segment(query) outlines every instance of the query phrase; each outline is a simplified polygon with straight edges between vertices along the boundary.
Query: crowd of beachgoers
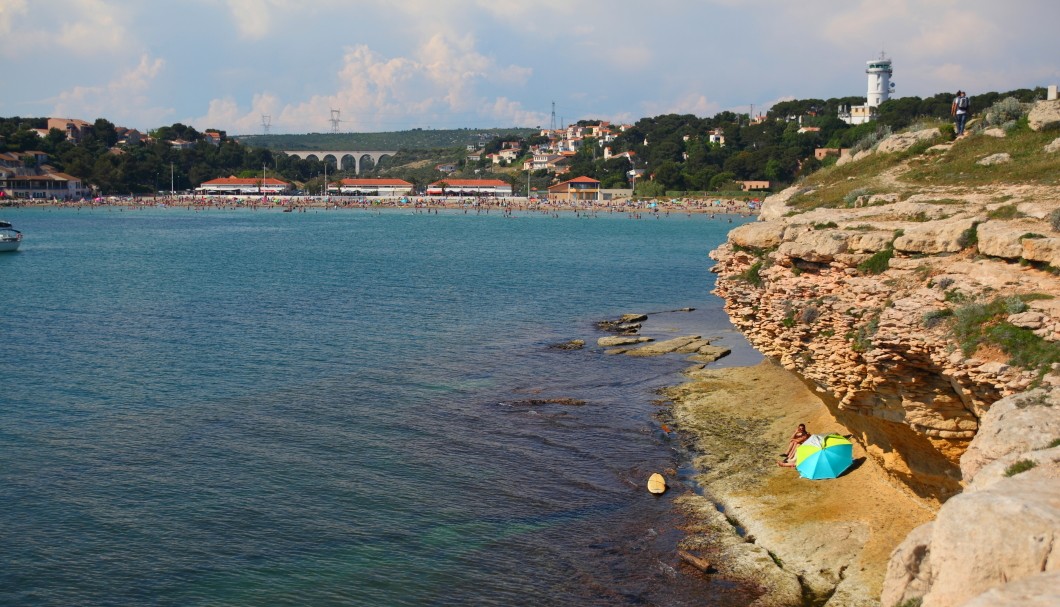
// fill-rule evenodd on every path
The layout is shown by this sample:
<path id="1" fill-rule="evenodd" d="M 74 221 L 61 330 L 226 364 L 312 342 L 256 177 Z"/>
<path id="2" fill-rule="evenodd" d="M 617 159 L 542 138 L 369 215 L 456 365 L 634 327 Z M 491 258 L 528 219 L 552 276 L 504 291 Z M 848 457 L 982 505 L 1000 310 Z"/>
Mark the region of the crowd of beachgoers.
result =
<path id="1" fill-rule="evenodd" d="M 130 207 L 176 207 L 229 209 L 236 208 L 293 210 L 320 209 L 362 209 L 389 208 L 431 210 L 443 209 L 558 212 L 564 211 L 652 213 L 713 213 L 747 215 L 757 213 L 761 203 L 758 199 L 648 198 L 626 198 L 607 200 L 561 201 L 540 198 L 504 197 L 433 196 L 427 197 L 291 196 L 159 195 L 155 196 L 112 196 L 78 200 L 36 199 L 6 200 L 9 206 L 103 207 L 111 206 Z"/>

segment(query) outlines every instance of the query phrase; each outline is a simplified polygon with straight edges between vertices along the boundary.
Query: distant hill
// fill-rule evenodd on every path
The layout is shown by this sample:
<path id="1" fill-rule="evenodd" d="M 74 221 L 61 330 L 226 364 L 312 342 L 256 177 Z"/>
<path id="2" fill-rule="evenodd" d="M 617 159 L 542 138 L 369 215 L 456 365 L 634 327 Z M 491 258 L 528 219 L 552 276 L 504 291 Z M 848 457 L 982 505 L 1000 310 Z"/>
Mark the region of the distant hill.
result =
<path id="1" fill-rule="evenodd" d="M 404 150 L 462 147 L 471 144 L 485 144 L 495 137 L 510 135 L 524 137 L 538 133 L 536 128 L 510 128 L 437 130 L 414 129 L 407 131 L 367 133 L 317 133 L 301 134 L 245 135 L 233 137 L 243 144 L 275 150 Z"/>

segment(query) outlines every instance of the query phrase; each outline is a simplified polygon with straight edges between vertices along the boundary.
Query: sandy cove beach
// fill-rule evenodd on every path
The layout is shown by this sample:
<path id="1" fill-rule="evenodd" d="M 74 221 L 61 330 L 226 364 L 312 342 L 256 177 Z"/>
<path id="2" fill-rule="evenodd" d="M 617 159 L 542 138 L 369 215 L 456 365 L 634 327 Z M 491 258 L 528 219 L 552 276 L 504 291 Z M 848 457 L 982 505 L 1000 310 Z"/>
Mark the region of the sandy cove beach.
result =
<path id="1" fill-rule="evenodd" d="M 813 481 L 802 479 L 796 470 L 777 466 L 797 423 L 806 423 L 810 433 L 847 433 L 830 414 L 822 401 L 794 375 L 768 360 L 756 366 L 715 369 L 689 369 L 687 382 L 664 391 L 673 404 L 669 412 L 678 431 L 686 438 L 704 495 L 688 493 L 677 500 L 688 513 L 690 522 L 682 547 L 708 556 L 721 574 L 756 581 L 764 592 L 755 605 L 788 605 L 821 604 L 827 599 L 827 605 L 877 605 L 890 552 L 913 528 L 934 518 L 934 509 L 895 483 L 865 455 L 864 447 L 854 444 L 855 466 L 838 479 Z"/>

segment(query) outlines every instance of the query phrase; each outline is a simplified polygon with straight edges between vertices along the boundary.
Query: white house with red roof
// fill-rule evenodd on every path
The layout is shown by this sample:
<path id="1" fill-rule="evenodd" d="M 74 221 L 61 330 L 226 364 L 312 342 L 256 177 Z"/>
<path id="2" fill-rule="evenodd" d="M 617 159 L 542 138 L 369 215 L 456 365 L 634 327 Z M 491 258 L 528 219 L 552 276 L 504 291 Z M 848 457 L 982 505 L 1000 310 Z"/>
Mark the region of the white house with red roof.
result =
<path id="1" fill-rule="evenodd" d="M 218 178 L 202 183 L 195 191 L 207 195 L 274 194 L 282 194 L 291 190 L 291 183 L 274 178 L 240 178 L 233 176 Z"/>
<path id="2" fill-rule="evenodd" d="M 410 195 L 414 187 L 412 183 L 399 179 L 367 178 L 345 178 L 336 183 L 328 184 L 328 193 L 356 196 L 403 196 Z"/>
<path id="3" fill-rule="evenodd" d="M 512 196 L 512 186 L 505 181 L 494 179 L 444 179 L 429 184 L 426 191 L 427 196 L 451 195 L 458 196 L 473 196 L 508 197 Z"/>

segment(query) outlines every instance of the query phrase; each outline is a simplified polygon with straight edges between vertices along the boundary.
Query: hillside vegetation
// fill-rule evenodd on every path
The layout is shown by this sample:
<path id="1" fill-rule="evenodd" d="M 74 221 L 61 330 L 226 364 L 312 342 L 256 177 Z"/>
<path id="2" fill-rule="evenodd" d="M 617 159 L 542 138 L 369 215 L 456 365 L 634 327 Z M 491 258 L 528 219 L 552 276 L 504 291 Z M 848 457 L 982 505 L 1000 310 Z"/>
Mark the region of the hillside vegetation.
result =
<path id="1" fill-rule="evenodd" d="M 105 118 L 98 118 L 77 143 L 66 140 L 66 134 L 55 129 L 42 138 L 35 130 L 47 127 L 47 118 L 14 117 L 0 119 L 0 150 L 20 154 L 32 151 L 46 152 L 49 166 L 84 180 L 103 194 L 140 194 L 164 189 L 189 190 L 210 179 L 231 175 L 255 177 L 263 174 L 289 181 L 309 191 L 321 191 L 325 164 L 315 160 L 305 161 L 279 153 L 284 149 L 319 150 L 395 150 L 399 153 L 363 170 L 361 177 L 401 177 L 420 187 L 448 175 L 433 168 L 442 163 L 456 166 L 454 177 L 493 177 L 523 187 L 527 180 L 520 167 L 531 145 L 541 139 L 538 129 L 499 128 L 493 129 L 427 130 L 374 133 L 316 133 L 304 135 L 251 135 L 232 138 L 223 135 L 220 146 L 210 145 L 195 128 L 178 123 L 153 130 L 151 141 L 120 145 L 119 129 Z M 630 151 L 630 158 L 604 158 L 602 142 L 587 138 L 564 174 L 540 171 L 531 176 L 534 186 L 542 188 L 563 179 L 586 176 L 600 180 L 603 188 L 628 188 L 630 168 L 643 172 L 636 184 L 639 196 L 663 196 L 735 190 L 736 180 L 769 181 L 774 192 L 835 162 L 816 160 L 815 148 L 852 148 L 882 127 L 900 129 L 919 121 L 948 117 L 950 93 L 941 93 L 930 98 L 908 97 L 883 102 L 878 122 L 851 127 L 836 117 L 839 106 L 865 102 L 861 97 L 797 100 L 778 103 L 764 116 L 753 116 L 726 111 L 711 117 L 672 114 L 642 118 L 606 144 L 615 155 Z M 466 146 L 481 146 L 485 152 L 499 149 L 502 141 L 519 141 L 525 155 L 506 166 L 493 165 L 489 159 L 467 161 Z M 974 115 L 1002 96 L 1025 102 L 1044 97 L 1044 89 L 1023 89 L 1004 94 L 992 93 L 971 97 Z M 327 170 L 330 178 L 353 177 L 352 171 L 331 164 Z M 166 143 L 179 138 L 192 144 L 189 149 L 177 149 Z M 724 144 L 710 142 L 712 137 L 724 136 Z M 600 124 L 599 120 L 586 120 L 583 124 Z"/>
<path id="2" fill-rule="evenodd" d="M 468 145 L 483 146 L 491 140 L 497 138 L 523 138 L 536 134 L 539 129 L 519 128 L 433 130 L 415 129 L 404 131 L 361 133 L 319 133 L 297 134 L 244 135 L 233 138 L 244 144 L 274 150 L 362 150 L 366 151 L 383 150 L 426 150 L 458 147 L 463 149 Z"/>

